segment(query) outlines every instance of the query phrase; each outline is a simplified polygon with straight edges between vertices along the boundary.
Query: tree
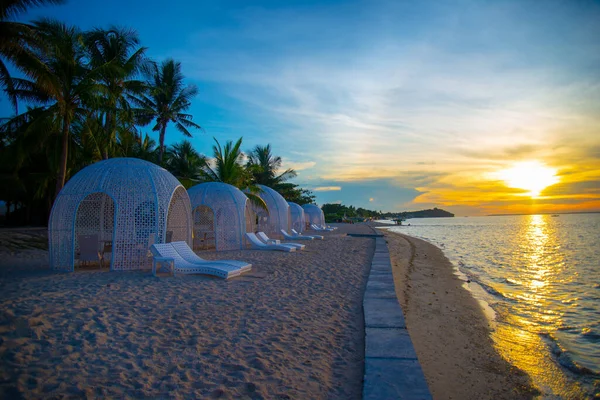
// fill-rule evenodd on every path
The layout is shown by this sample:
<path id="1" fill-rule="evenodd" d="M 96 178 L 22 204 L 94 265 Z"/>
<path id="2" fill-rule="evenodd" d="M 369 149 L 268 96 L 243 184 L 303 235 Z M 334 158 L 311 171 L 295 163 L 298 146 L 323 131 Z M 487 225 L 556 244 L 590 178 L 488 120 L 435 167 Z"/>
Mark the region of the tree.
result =
<path id="1" fill-rule="evenodd" d="M 300 188 L 298 185 L 290 183 L 282 183 L 277 186 L 277 190 L 287 201 L 296 203 L 300 205 L 311 204 L 315 202 L 315 195 L 309 190 Z"/>
<path id="2" fill-rule="evenodd" d="M 265 146 L 256 145 L 249 153 L 248 156 L 247 167 L 252 174 L 256 184 L 261 184 L 273 188 L 277 190 L 277 185 L 281 184 L 297 175 L 293 169 L 288 169 L 280 174 L 276 173 L 281 169 L 282 161 L 281 157 L 272 155 L 271 145 L 269 144 Z"/>
<path id="3" fill-rule="evenodd" d="M 209 160 L 205 158 L 204 165 L 204 169 L 202 173 L 202 180 L 206 182 L 220 182 L 229 184 L 245 191 L 246 196 L 250 199 L 252 203 L 264 209 L 267 209 L 265 202 L 256 194 L 262 191 L 252 180 L 252 175 L 243 165 L 244 154 L 240 150 L 243 138 L 240 137 L 235 143 L 228 140 L 223 148 L 218 141 L 213 138 L 216 144 L 213 147 L 213 154 L 212 167 Z"/>
<path id="4" fill-rule="evenodd" d="M 134 147 L 134 151 L 133 156 L 137 158 L 143 159 L 147 161 L 154 162 L 157 160 L 158 154 L 157 156 L 156 142 L 146 134 L 145 134 L 144 138 L 138 137 L 137 145 Z"/>
<path id="5" fill-rule="evenodd" d="M 26 206 L 26 214 L 22 214 L 12 222 L 31 223 L 31 213 L 33 209 L 38 218 L 37 223 L 45 221 L 52 204 L 52 197 L 47 195 L 53 190 L 58 169 L 60 153 L 60 129 L 56 120 L 40 106 L 11 119 L 5 119 L 0 127 L 0 136 L 2 144 L 0 151 L 0 199 L 15 204 Z M 75 164 L 72 159 L 71 164 Z"/>
<path id="6" fill-rule="evenodd" d="M 14 108 L 17 110 L 17 98 L 14 92 L 14 86 L 8 70 L 4 63 L 3 58 L 12 62 L 16 66 L 20 69 L 22 63 L 30 63 L 31 60 L 26 50 L 26 44 L 36 39 L 35 28 L 30 25 L 23 23 L 11 21 L 10 20 L 28 11 L 31 7 L 55 4 L 63 4 L 65 0 L 5 0 L 0 3 L 0 85 L 5 89 Z"/>
<path id="7" fill-rule="evenodd" d="M 139 39 L 135 31 L 111 26 L 109 30 L 95 29 L 84 34 L 85 43 L 89 55 L 90 65 L 94 68 L 100 68 L 97 77 L 100 100 L 97 108 L 94 112 L 96 139 L 102 158 L 106 159 L 117 154 L 117 133 L 121 132 L 126 135 L 127 129 L 134 130 L 134 125 L 133 111 L 128 100 L 128 95 L 142 95 L 146 89 L 145 83 L 134 78 L 141 72 L 148 68 L 149 63 L 145 56 L 146 48 L 139 46 Z"/>
<path id="8" fill-rule="evenodd" d="M 207 159 L 204 160 L 204 169 L 202 172 L 202 180 L 210 182 L 221 182 L 229 184 L 242 189 L 252 184 L 252 177 L 242 164 L 244 156 L 240 149 L 243 138 L 239 138 L 234 144 L 232 141 L 227 141 L 224 147 L 221 146 L 217 139 L 213 138 L 215 145 L 213 145 L 213 158 L 212 162 L 213 166 L 210 166 L 211 162 Z"/>
<path id="9" fill-rule="evenodd" d="M 142 139 L 142 134 L 135 131 L 127 130 L 127 131 L 119 133 L 119 147 L 122 156 L 138 158 L 155 163 L 157 158 L 157 153 L 156 142 L 147 134 L 145 134 Z"/>
<path id="10" fill-rule="evenodd" d="M 191 100 L 198 92 L 197 88 L 193 85 L 184 86 L 184 77 L 181 71 L 181 64 L 170 58 L 159 65 L 155 64 L 146 73 L 148 90 L 149 94 L 131 98 L 141 109 L 137 111 L 138 121 L 145 126 L 154 120 L 155 124 L 152 129 L 159 132 L 159 145 L 158 164 L 162 163 L 166 130 L 169 123 L 173 122 L 176 128 L 187 137 L 192 137 L 189 128 L 203 129 L 199 125 L 193 122 L 190 114 L 183 113 L 191 106 Z"/>
<path id="11" fill-rule="evenodd" d="M 187 189 L 189 188 L 199 181 L 203 166 L 206 165 L 206 157 L 199 154 L 188 140 L 183 140 L 182 142 L 170 146 L 166 153 L 166 167 L 183 185 Z"/>
<path id="12" fill-rule="evenodd" d="M 44 118 L 50 117 L 60 125 L 60 149 L 61 153 L 54 196 L 58 194 L 64 185 L 67 174 L 67 160 L 69 152 L 69 144 L 72 124 L 77 123 L 83 125 L 83 121 L 89 113 L 87 107 L 98 105 L 98 98 L 99 88 L 95 78 L 105 65 L 88 68 L 82 33 L 78 28 L 66 25 L 57 21 L 48 19 L 41 19 L 33 23 L 39 42 L 31 47 L 31 53 L 34 57 L 30 65 L 20 65 L 34 80 L 20 79 L 13 79 L 14 91 L 18 98 L 44 105 Z"/>

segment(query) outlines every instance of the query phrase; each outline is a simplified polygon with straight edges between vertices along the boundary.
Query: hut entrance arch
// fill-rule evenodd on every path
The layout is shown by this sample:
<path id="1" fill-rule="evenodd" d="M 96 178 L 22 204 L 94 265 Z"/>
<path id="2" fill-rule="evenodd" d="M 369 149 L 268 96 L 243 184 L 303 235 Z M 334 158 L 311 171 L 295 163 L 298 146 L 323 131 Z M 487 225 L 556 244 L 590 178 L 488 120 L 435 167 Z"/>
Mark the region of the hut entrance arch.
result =
<path id="1" fill-rule="evenodd" d="M 191 214 L 191 209 L 186 190 L 182 187 L 178 187 L 173 194 L 168 208 L 167 221 L 165 236 L 165 242 L 167 243 L 177 241 L 182 241 L 189 242 L 189 233 L 191 230 L 189 215 Z"/>
<path id="2" fill-rule="evenodd" d="M 272 231 L 271 226 L 272 225 L 270 222 L 269 213 L 267 210 L 257 207 L 256 212 L 256 217 L 255 222 L 257 231 L 270 232 Z"/>
<path id="3" fill-rule="evenodd" d="M 293 202 L 288 202 L 290 214 L 289 218 L 290 224 L 290 228 L 295 230 L 301 234 L 305 229 L 305 213 L 303 208 L 299 205 Z"/>
<path id="4" fill-rule="evenodd" d="M 79 258 L 81 254 L 80 240 L 85 240 L 93 245 L 94 241 L 97 245 L 97 251 L 102 255 L 106 266 L 106 261 L 110 261 L 110 265 L 112 270 L 112 244 L 114 240 L 115 210 L 115 204 L 112 198 L 105 193 L 101 192 L 96 192 L 88 195 L 80 201 L 76 213 L 74 231 L 73 229 L 74 258 Z M 87 252 L 91 249 L 85 249 Z"/>
<path id="5" fill-rule="evenodd" d="M 245 212 L 246 232 L 250 232 L 253 233 L 257 231 L 257 217 L 253 211 L 251 205 L 250 207 L 250 202 L 247 202 L 246 206 L 245 207 Z"/>
<path id="6" fill-rule="evenodd" d="M 194 234 L 194 249 L 204 248 L 208 248 L 210 245 L 215 246 L 215 214 L 211 207 L 205 205 L 201 205 L 194 208 L 193 217 L 194 226 L 193 230 Z"/>

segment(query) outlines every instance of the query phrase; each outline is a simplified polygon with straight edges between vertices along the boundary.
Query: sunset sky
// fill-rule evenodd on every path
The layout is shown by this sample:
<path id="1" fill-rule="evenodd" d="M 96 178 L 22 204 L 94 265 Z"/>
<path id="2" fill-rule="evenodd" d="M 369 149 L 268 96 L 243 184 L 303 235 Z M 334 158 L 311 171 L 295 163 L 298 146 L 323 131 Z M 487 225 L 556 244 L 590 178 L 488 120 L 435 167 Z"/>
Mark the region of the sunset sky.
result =
<path id="1" fill-rule="evenodd" d="M 235 2 L 71 0 L 66 5 L 34 10 L 25 19 L 50 16 L 85 29 L 115 25 L 136 28 L 149 55 L 156 61 L 171 57 L 182 62 L 184 74 L 201 89 L 191 109 L 195 121 L 205 128 L 205 133 L 198 132 L 192 140 L 198 151 L 209 154 L 213 136 L 222 142 L 244 136 L 244 149 L 269 142 L 286 165 L 299 171 L 293 182 L 315 191 L 318 203 L 336 202 L 385 211 L 417 210 L 436 206 L 463 215 L 600 210 L 600 1 L 305 1 Z M 8 116 L 10 110 L 4 96 L 0 103 L 1 116 Z M 183 139 L 173 128 L 167 134 L 169 143 Z"/>

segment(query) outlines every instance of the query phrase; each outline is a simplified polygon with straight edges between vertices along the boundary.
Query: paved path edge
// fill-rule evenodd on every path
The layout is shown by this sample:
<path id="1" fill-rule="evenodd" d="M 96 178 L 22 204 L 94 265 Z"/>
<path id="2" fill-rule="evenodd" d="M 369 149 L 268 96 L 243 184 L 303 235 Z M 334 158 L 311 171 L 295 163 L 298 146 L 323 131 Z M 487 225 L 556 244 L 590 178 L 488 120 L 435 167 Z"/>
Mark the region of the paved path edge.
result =
<path id="1" fill-rule="evenodd" d="M 375 237 L 375 250 L 363 300 L 365 327 L 365 371 L 363 383 L 363 399 L 379 399 L 428 400 L 432 398 L 405 324 L 403 313 L 395 292 L 390 258 L 386 238 Z"/>

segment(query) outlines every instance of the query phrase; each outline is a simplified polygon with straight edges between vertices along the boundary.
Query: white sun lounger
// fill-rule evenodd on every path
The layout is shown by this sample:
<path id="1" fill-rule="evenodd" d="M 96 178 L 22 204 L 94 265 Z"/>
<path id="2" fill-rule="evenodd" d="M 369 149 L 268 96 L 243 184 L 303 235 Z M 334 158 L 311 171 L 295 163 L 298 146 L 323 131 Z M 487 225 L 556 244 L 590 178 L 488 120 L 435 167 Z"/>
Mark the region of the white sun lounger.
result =
<path id="1" fill-rule="evenodd" d="M 288 233 L 283 229 L 280 230 L 285 239 L 292 240 L 314 240 L 314 237 L 310 236 L 298 235 L 291 235 Z"/>
<path id="2" fill-rule="evenodd" d="M 156 276 L 156 263 L 163 264 L 168 263 L 171 267 L 173 275 L 180 274 L 203 274 L 212 275 L 226 279 L 240 275 L 240 268 L 234 266 L 221 263 L 192 263 L 184 259 L 175 249 L 170 242 L 151 245 L 151 251 L 153 255 L 153 263 L 152 272 Z"/>
<path id="3" fill-rule="evenodd" d="M 261 241 L 254 233 L 248 232 L 247 231 L 246 236 L 250 243 L 252 249 L 261 250 L 276 250 L 290 252 L 296 251 L 295 247 L 280 245 L 282 244 L 266 244 Z"/>
<path id="4" fill-rule="evenodd" d="M 324 236 L 320 235 L 300 235 L 296 230 L 292 228 L 291 230 L 292 234 L 292 238 L 297 238 L 300 236 L 312 237 L 314 239 L 320 240 L 324 240 Z"/>
<path id="5" fill-rule="evenodd" d="M 323 228 L 318 226 L 314 224 L 312 224 L 310 225 L 313 230 L 320 231 L 332 231 L 335 229 L 331 228 Z"/>
<path id="6" fill-rule="evenodd" d="M 271 239 L 263 232 L 259 232 L 255 235 L 261 240 L 268 245 L 271 241 L 275 241 Z M 294 247 L 298 250 L 303 250 L 306 246 L 298 243 L 280 243 L 280 244 L 285 246 Z"/>
<path id="7" fill-rule="evenodd" d="M 197 255 L 188 245 L 185 241 L 178 241 L 176 242 L 171 242 L 171 244 L 175 249 L 186 261 L 197 264 L 221 264 L 230 265 L 236 267 L 240 269 L 240 274 L 251 270 L 252 265 L 246 262 L 234 260 L 206 260 Z"/>

